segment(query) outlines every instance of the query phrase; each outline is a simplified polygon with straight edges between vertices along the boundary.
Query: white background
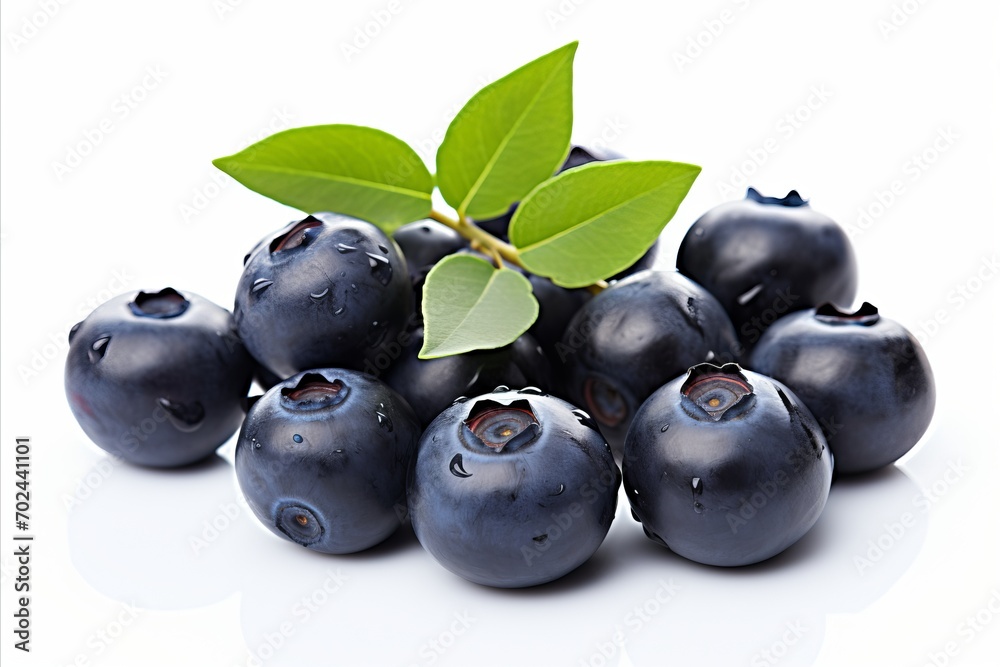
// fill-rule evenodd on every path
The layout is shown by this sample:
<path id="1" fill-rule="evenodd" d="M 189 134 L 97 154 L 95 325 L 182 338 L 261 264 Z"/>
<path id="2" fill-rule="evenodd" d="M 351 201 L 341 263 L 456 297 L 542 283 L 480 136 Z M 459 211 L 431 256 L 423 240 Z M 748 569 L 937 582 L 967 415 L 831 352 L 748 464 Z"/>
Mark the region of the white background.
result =
<path id="1" fill-rule="evenodd" d="M 382 664 L 741 665 L 983 665 L 1000 655 L 1000 547 L 998 543 L 997 322 L 998 3 L 913 0 L 646 2 L 594 0 L 493 3 L 367 0 L 349 3 L 186 0 L 174 2 L 4 0 L 0 21 L 2 65 L 2 360 L 0 657 L 8 665 L 245 665 Z M 259 237 L 295 217 L 295 212 L 220 178 L 209 162 L 284 127 L 335 122 L 377 126 L 419 147 L 428 164 L 451 115 L 481 85 L 575 38 L 581 41 L 575 68 L 575 141 L 606 144 L 631 158 L 675 159 L 705 168 L 665 235 L 663 264 L 669 266 L 682 233 L 701 212 L 752 185 L 778 197 L 793 187 L 852 232 L 861 270 L 860 297 L 920 334 L 938 378 L 938 410 L 928 434 L 912 453 L 881 475 L 836 485 L 823 518 L 802 542 L 767 564 L 733 571 L 697 566 L 651 544 L 623 506 L 607 540 L 590 564 L 556 584 L 527 591 L 497 591 L 469 584 L 441 569 L 406 532 L 366 554 L 325 558 L 275 538 L 255 523 L 238 498 L 227 444 L 217 462 L 189 472 L 154 472 L 111 463 L 80 431 L 66 406 L 61 379 L 68 328 L 113 293 L 175 285 L 231 307 L 242 256 Z M 13 443 L 19 435 L 32 436 L 32 654 L 13 650 Z"/>

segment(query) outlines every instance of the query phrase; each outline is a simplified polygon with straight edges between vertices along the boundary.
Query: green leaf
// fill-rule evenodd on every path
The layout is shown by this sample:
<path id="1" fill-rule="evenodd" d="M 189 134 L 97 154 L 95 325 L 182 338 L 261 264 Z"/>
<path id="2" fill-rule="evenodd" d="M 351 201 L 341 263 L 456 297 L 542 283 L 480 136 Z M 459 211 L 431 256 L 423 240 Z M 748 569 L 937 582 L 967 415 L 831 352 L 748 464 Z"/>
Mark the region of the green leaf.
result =
<path id="1" fill-rule="evenodd" d="M 482 259 L 469 255 L 451 255 L 441 260 L 428 274 L 423 290 L 424 342 L 418 356 L 422 359 L 436 358 L 481 349 L 490 349 L 504 346 L 513 342 L 532 325 L 538 314 L 538 304 L 533 295 L 531 285 L 523 275 L 510 269 L 497 269 Z"/>
<path id="2" fill-rule="evenodd" d="M 400 139 L 374 128 L 350 125 L 321 125 L 291 129 L 274 134 L 233 155 L 213 160 L 214 165 L 254 191 L 309 213 L 328 211 L 354 216 L 378 225 L 388 232 L 403 224 L 426 217 L 430 213 L 433 178 L 416 152 Z"/>
<path id="3" fill-rule="evenodd" d="M 656 239 L 690 189 L 701 168 L 690 164 L 662 161 L 627 162 L 617 161 L 590 164 L 567 171 L 541 184 L 521 202 L 510 224 L 509 235 L 524 265 L 529 271 L 544 276 L 565 287 L 583 287 L 609 277 L 631 265 L 643 255 Z"/>
<path id="4" fill-rule="evenodd" d="M 439 188 L 445 200 L 462 215 L 482 219 L 500 215 L 558 169 L 568 153 L 572 122 L 572 65 L 578 43 L 573 42 L 529 63 L 487 86 L 473 96 L 451 123 L 437 153 L 437 175 Z"/>

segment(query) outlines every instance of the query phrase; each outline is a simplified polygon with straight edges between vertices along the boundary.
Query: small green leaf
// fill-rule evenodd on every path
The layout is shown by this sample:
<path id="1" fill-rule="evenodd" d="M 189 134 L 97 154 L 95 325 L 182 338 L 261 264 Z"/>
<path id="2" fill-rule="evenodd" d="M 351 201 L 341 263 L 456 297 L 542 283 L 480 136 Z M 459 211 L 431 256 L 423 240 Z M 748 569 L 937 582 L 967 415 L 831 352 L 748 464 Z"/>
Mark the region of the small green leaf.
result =
<path id="1" fill-rule="evenodd" d="M 497 269 L 482 259 L 468 255 L 451 255 L 441 260 L 428 274 L 423 290 L 424 342 L 418 356 L 422 359 L 436 358 L 481 349 L 490 349 L 504 346 L 513 342 L 532 325 L 538 314 L 538 304 L 533 295 L 531 285 L 523 275 L 510 269 Z"/>
<path id="2" fill-rule="evenodd" d="M 672 217 L 702 168 L 689 164 L 661 161 L 628 162 L 617 161 L 590 164 L 567 171 L 541 184 L 521 202 L 511 222 L 509 236 L 526 268 L 565 287 L 583 287 L 609 277 L 631 265 L 646 252 Z"/>
<path id="3" fill-rule="evenodd" d="M 437 170 L 438 186 L 445 200 L 462 215 L 482 219 L 500 215 L 537 185 L 556 171 L 568 153 L 572 124 L 572 65 L 578 43 L 573 42 L 533 61 L 485 87 L 473 96 L 451 123 L 437 153 Z"/>
<path id="4" fill-rule="evenodd" d="M 354 216 L 378 225 L 388 232 L 403 224 L 426 217 L 430 213 L 433 178 L 416 152 L 400 139 L 374 128 L 350 125 L 322 125 L 291 129 L 274 134 L 233 155 L 213 160 L 214 165 L 254 191 L 309 213 L 328 211 Z"/>

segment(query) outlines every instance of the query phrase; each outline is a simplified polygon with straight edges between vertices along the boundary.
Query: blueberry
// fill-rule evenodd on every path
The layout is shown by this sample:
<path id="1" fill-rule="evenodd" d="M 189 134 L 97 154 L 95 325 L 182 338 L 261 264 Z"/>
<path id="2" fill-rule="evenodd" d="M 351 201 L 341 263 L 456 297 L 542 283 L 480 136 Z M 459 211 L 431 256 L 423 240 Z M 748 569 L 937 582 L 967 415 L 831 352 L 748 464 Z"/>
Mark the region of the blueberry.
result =
<path id="1" fill-rule="evenodd" d="M 700 217 L 687 232 L 679 248 L 677 266 L 681 273 L 701 284 L 719 300 L 729 315 L 744 346 L 751 349 L 771 323 L 784 314 L 829 302 L 849 307 L 856 295 L 857 271 L 853 250 L 846 234 L 832 219 L 815 211 L 793 190 L 784 198 L 764 197 L 751 187 L 745 199 L 716 206 Z"/>
<path id="2" fill-rule="evenodd" d="M 528 330 L 549 358 L 556 359 L 557 347 L 563 336 L 569 323 L 573 317 L 592 296 L 586 289 L 568 289 L 557 285 L 547 278 L 528 273 L 526 276 L 531 284 L 533 294 L 539 305 L 538 317 Z"/>
<path id="3" fill-rule="evenodd" d="M 499 385 L 548 387 L 551 383 L 548 361 L 538 345 L 529 334 L 524 334 L 513 343 L 502 348 L 476 351 L 433 359 L 421 360 L 417 356 L 423 341 L 423 330 L 419 329 L 407 340 L 409 344 L 398 361 L 385 374 L 385 382 L 406 399 L 423 425 L 429 424 L 460 396 L 473 396 L 486 392 Z"/>
<path id="4" fill-rule="evenodd" d="M 236 295 L 234 313 L 239 332 L 252 356 L 279 377 L 288 377 L 303 370 L 320 367 L 362 368 L 365 362 L 374 358 L 380 344 L 397 336 L 403 330 L 414 304 L 406 263 L 395 243 L 373 225 L 341 215 L 317 214 L 291 224 L 260 242 L 248 255 Z"/>
<path id="5" fill-rule="evenodd" d="M 71 411 L 88 437 L 105 450 L 133 464 L 160 467 L 175 467 L 194 463 L 209 456 L 237 430 L 243 418 L 242 406 L 250 386 L 254 364 L 236 333 L 230 312 L 195 294 L 167 288 L 157 292 L 142 292 L 120 295 L 99 306 L 85 320 L 72 328 L 65 372 L 65 387 Z"/>
<path id="6" fill-rule="evenodd" d="M 792 545 L 814 525 L 826 503 L 832 479 L 833 462 L 821 430 L 812 415 L 788 388 L 760 374 L 742 370 L 734 363 L 721 367 L 703 363 L 653 393 L 639 410 L 626 439 L 623 466 L 624 486 L 636 520 L 640 521 L 648 537 L 684 557 L 707 565 L 742 566 L 768 559 Z"/>
<path id="7" fill-rule="evenodd" d="M 468 246 L 468 242 L 454 230 L 434 220 L 421 220 L 404 225 L 393 232 L 393 237 L 404 255 L 410 273 L 411 281 L 414 285 L 423 281 L 430 269 L 441 259 Z"/>
<path id="8" fill-rule="evenodd" d="M 428 273 L 438 261 L 448 255 L 468 248 L 468 242 L 451 228 L 432 220 L 422 220 L 402 226 L 393 233 L 393 237 L 404 254 L 409 271 L 414 297 L 414 314 L 410 322 L 412 327 L 422 326 L 422 290 Z"/>
<path id="9" fill-rule="evenodd" d="M 578 567 L 591 557 L 605 538 L 615 513 L 621 476 L 608 446 L 588 416 L 567 403 L 531 387 L 516 392 L 500 386 L 492 393 L 457 403 L 436 418 L 421 438 L 408 487 L 408 498 L 414 530 L 420 542 L 442 566 L 475 583 L 508 588 L 532 586 L 554 580 Z"/>
<path id="10" fill-rule="evenodd" d="M 360 372 L 340 369 L 319 369 L 300 373 L 276 385 L 251 406 L 237 443 L 235 464 L 238 483 L 254 515 L 274 533 L 316 551 L 339 554 L 357 552 L 371 547 L 390 537 L 405 517 L 405 488 L 407 471 L 420 434 L 419 425 L 405 401 L 383 383 Z"/>
<path id="11" fill-rule="evenodd" d="M 565 394 L 570 401 L 583 406 L 593 415 L 616 453 L 621 452 L 627 430 L 637 409 L 651 393 L 695 364 L 708 360 L 729 361 L 738 347 L 736 336 L 725 312 L 713 296 L 694 282 L 674 271 L 643 271 L 614 284 L 590 300 L 572 319 L 556 352 L 565 367 Z"/>
<path id="12" fill-rule="evenodd" d="M 855 313 L 846 313 L 829 304 L 782 318 L 768 330 L 749 358 L 751 367 L 784 383 L 796 393 L 818 419 L 828 440 L 839 473 L 862 473 L 888 465 L 910 450 L 918 441 L 930 424 L 935 404 L 935 384 L 929 363 L 917 339 L 900 324 L 879 315 L 877 308 L 867 302 Z"/>

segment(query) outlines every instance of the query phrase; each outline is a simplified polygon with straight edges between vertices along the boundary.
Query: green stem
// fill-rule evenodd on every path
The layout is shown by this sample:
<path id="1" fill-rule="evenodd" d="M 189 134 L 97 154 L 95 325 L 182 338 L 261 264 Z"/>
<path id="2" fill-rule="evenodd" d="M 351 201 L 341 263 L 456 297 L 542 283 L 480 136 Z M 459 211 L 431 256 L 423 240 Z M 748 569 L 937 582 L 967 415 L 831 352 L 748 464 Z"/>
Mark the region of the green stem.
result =
<path id="1" fill-rule="evenodd" d="M 515 247 L 490 234 L 467 219 L 462 218 L 456 219 L 432 209 L 428 217 L 449 227 L 470 241 L 482 247 L 485 253 L 491 256 L 495 259 L 499 257 L 504 261 L 523 269 L 528 270 L 522 263 Z M 592 294 L 596 295 L 608 287 L 607 281 L 602 280 L 585 288 Z"/>
<path id="2" fill-rule="evenodd" d="M 428 217 L 451 228 L 467 239 L 477 243 L 489 251 L 488 254 L 497 254 L 506 262 L 524 269 L 518 254 L 516 248 L 487 232 L 468 220 L 455 219 L 433 209 Z"/>

